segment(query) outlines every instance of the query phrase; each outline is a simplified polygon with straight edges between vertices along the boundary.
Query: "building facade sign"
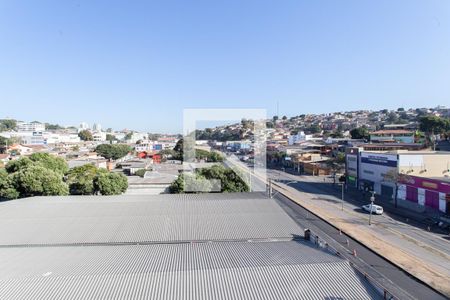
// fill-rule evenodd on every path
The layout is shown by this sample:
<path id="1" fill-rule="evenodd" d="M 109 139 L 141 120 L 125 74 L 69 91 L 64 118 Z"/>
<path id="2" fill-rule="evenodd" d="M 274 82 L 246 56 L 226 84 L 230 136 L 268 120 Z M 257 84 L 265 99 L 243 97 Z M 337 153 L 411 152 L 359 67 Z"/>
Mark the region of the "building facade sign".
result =
<path id="1" fill-rule="evenodd" d="M 362 152 L 361 155 L 361 162 L 363 163 L 377 165 L 392 167 L 397 167 L 397 157 L 396 155 L 380 154 L 366 153 Z"/>

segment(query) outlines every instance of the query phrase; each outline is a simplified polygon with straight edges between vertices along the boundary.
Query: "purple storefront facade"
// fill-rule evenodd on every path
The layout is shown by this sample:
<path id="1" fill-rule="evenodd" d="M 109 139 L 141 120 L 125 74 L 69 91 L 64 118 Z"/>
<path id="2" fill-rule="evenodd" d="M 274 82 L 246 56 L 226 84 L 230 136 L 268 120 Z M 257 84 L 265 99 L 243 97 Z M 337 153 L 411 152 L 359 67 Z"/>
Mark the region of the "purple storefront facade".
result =
<path id="1" fill-rule="evenodd" d="M 398 198 L 403 200 L 410 201 L 419 205 L 440 211 L 444 213 L 450 214 L 450 182 L 448 181 L 405 175 L 400 178 L 398 189 Z"/>

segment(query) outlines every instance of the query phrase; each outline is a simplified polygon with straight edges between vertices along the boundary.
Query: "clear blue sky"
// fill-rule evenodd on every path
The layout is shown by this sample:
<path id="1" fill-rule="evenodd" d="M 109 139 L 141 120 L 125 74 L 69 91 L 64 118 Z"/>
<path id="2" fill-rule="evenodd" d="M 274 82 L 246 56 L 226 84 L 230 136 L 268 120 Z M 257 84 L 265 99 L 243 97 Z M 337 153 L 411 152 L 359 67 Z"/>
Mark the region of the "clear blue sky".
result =
<path id="1" fill-rule="evenodd" d="M 19 119 L 47 121 L 63 124 L 77 124 L 84 121 L 118 129 L 127 128 L 157 132 L 181 132 L 183 108 L 267 108 L 270 116 L 276 112 L 276 101 L 280 106 L 280 115 L 291 115 L 349 110 L 450 105 L 450 1 L 417 0 L 337 1 L 302 0 L 264 1 L 229 0 L 225 1 L 59 1 L 26 1 L 2 0 L 0 6 L 0 117 L 11 116 Z"/>

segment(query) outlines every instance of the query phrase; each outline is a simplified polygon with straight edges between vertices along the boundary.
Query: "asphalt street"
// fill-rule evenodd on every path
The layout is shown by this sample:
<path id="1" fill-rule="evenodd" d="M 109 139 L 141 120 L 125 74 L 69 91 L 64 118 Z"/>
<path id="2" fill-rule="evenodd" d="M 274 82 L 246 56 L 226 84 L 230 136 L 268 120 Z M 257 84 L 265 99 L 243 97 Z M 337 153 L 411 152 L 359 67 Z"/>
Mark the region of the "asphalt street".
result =
<path id="1" fill-rule="evenodd" d="M 370 266 L 376 275 L 378 273 L 399 289 L 396 292 L 406 299 L 408 298 L 423 299 L 447 299 L 447 298 L 402 270 L 360 243 L 343 233 L 325 221 L 319 218 L 301 206 L 280 194 L 275 192 L 275 199 L 286 212 L 303 228 L 308 228 L 326 240 L 333 244 L 343 252 L 352 253 L 355 249 L 358 258 L 361 262 L 360 269 L 364 269 L 364 265 Z M 296 182 L 299 178 L 293 178 L 290 174 L 269 169 L 266 174 L 270 178 L 280 180 L 301 191 L 318 195 L 322 197 L 326 198 L 335 203 L 340 200 L 336 196 L 337 191 L 317 190 L 317 185 L 313 182 L 310 183 L 306 181 Z M 431 233 L 427 232 L 423 233 L 421 229 L 417 229 L 417 232 L 410 233 L 411 229 L 406 227 L 407 232 L 424 242 L 430 243 L 429 238 Z M 439 250 L 448 253 L 448 246 L 438 241 L 433 245 Z M 252 182 L 261 189 L 266 186 L 264 182 L 252 175 Z M 377 218 L 385 218 L 389 222 L 398 222 L 388 216 L 375 216 L 374 221 Z M 350 198 L 346 206 L 351 205 L 355 208 L 362 204 L 356 200 L 353 205 Z M 232 164 L 237 162 L 233 159 Z"/>

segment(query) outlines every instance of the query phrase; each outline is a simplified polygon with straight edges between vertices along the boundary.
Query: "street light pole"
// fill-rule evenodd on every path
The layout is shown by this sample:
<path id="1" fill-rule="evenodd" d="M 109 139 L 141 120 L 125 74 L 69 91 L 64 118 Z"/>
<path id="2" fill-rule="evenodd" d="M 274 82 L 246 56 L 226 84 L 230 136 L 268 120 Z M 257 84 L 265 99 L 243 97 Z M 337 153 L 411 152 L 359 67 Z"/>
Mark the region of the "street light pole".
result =
<path id="1" fill-rule="evenodd" d="M 344 208 L 344 183 L 342 183 L 341 186 L 342 190 L 341 191 L 341 195 L 342 205 L 341 209 L 343 212 Z"/>
<path id="2" fill-rule="evenodd" d="M 371 221 L 372 215 L 373 204 L 375 200 L 374 194 L 376 193 L 373 190 L 372 193 L 371 191 L 372 195 L 370 198 L 371 203 L 370 208 L 369 223 L 369 225 L 371 225 Z"/>

